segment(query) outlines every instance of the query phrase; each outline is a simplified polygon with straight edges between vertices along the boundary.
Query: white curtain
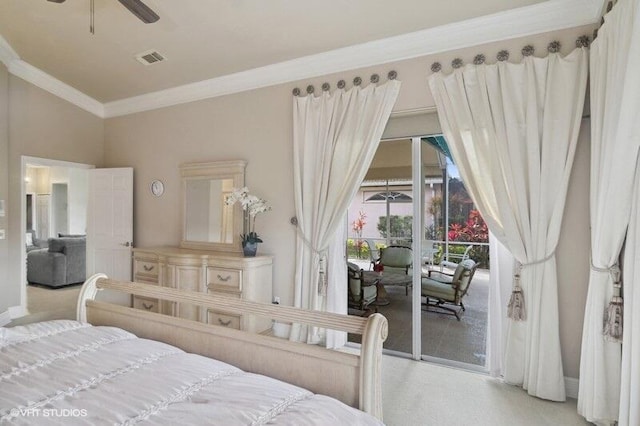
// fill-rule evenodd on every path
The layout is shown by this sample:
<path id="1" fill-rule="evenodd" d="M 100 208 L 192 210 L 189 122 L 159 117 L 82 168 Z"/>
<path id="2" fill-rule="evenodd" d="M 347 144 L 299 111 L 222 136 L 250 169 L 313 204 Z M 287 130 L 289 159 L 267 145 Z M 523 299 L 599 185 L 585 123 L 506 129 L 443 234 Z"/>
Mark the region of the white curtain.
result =
<path id="1" fill-rule="evenodd" d="M 502 62 L 492 65 L 468 65 L 447 76 L 436 72 L 429 79 L 444 134 L 465 185 L 492 232 L 522 265 L 520 285 L 524 293 L 526 319 L 522 321 L 508 321 L 502 372 L 506 382 L 523 386 L 532 395 L 556 401 L 566 400 L 560 347 L 557 296 L 557 280 L 555 254 L 583 108 L 588 68 L 588 51 L 580 47 L 564 58 L 554 52 L 545 58 L 525 57 L 521 64 Z"/>
<path id="2" fill-rule="evenodd" d="M 587 420 L 603 424 L 612 423 L 620 416 L 621 424 L 640 424 L 638 389 L 640 378 L 637 344 L 640 337 L 636 318 L 630 319 L 640 305 L 634 302 L 633 278 L 638 276 L 637 259 L 630 258 L 624 272 L 624 326 L 623 345 L 605 339 L 603 335 L 603 314 L 613 294 L 612 278 L 607 269 L 617 264 L 629 223 L 633 197 L 640 189 L 633 185 L 638 166 L 638 153 L 640 142 L 640 29 L 639 0 L 620 0 L 605 17 L 605 21 L 591 47 L 591 177 L 590 199 L 592 262 L 583 329 L 578 410 Z M 637 234 L 630 233 L 627 247 L 632 257 L 638 243 Z M 621 394 L 621 356 L 624 381 Z"/>
<path id="3" fill-rule="evenodd" d="M 486 356 L 489 374 L 494 377 L 502 376 L 503 368 L 503 354 L 508 328 L 508 322 L 505 314 L 507 305 L 513 286 L 513 277 L 516 265 L 513 256 L 503 244 L 490 232 L 489 238 L 490 268 L 490 274 L 488 312 L 487 349 Z"/>
<path id="4" fill-rule="evenodd" d="M 347 299 L 346 266 L 334 266 L 344 262 L 344 240 L 338 241 L 339 227 L 344 227 L 344 214 L 361 183 L 372 160 L 400 89 L 400 81 L 392 80 L 380 86 L 372 84 L 364 88 L 355 87 L 347 91 L 337 90 L 332 94 L 324 92 L 319 96 L 293 97 L 294 169 L 295 202 L 298 228 L 294 302 L 295 306 L 310 309 L 335 311 L 346 313 Z M 323 331 L 297 324 L 292 327 L 291 340 L 319 343 L 324 340 Z M 327 305 L 327 295 L 331 296 L 332 306 Z"/>
<path id="5" fill-rule="evenodd" d="M 636 288 L 640 282 L 640 172 L 636 176 L 635 191 L 630 223 L 627 235 L 624 258 L 624 322 L 622 353 L 619 425 L 640 425 L 640 292 L 640 288 Z"/>

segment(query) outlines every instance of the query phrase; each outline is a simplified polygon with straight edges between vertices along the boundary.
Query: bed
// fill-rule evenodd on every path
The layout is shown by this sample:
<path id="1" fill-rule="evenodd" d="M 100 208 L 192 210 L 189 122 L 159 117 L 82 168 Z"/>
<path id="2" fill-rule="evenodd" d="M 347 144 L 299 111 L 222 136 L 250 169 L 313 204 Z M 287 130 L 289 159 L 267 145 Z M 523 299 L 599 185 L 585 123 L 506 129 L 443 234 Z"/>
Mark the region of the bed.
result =
<path id="1" fill-rule="evenodd" d="M 198 425 L 202 424 L 355 425 L 382 424 L 380 369 L 382 343 L 386 337 L 386 320 L 379 314 L 366 319 L 267 305 L 143 284 L 110 280 L 102 274 L 91 278 L 83 285 L 78 305 L 78 321 L 59 320 L 0 330 L 0 423 L 7 421 L 13 424 L 130 424 L 138 423 Z M 276 320 L 306 324 L 362 334 L 362 348 L 360 354 L 329 350 L 273 337 L 219 327 L 96 301 L 95 296 L 101 287 L 146 297 L 155 297 L 173 303 L 190 303 L 211 309 L 222 309 L 231 313 L 268 315 Z"/>

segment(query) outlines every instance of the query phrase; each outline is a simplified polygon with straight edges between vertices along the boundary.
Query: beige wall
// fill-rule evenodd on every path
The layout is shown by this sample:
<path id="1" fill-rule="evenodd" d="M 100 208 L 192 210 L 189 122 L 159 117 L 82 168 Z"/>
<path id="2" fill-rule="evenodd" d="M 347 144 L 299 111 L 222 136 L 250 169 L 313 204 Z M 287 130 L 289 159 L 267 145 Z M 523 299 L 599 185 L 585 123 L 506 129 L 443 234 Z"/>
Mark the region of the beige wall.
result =
<path id="1" fill-rule="evenodd" d="M 8 204 L 8 154 L 9 150 L 8 129 L 8 102 L 9 96 L 8 85 L 9 75 L 6 67 L 0 62 L 0 200 L 4 200 L 5 206 L 5 216 L 0 218 L 0 229 L 4 229 L 6 235 L 8 226 L 8 212 L 6 211 Z M 8 241 L 6 238 L 0 241 L 0 277 L 7 277 L 8 273 Z M 4 294 L 9 292 L 10 281 L 5 279 L 0 279 L 0 314 L 4 313 L 11 304 Z"/>
<path id="2" fill-rule="evenodd" d="M 21 235 L 23 231 L 21 225 L 21 156 L 28 156 L 96 165 L 102 167 L 104 154 L 104 120 L 97 117 L 57 97 L 34 86 L 11 74 L 9 78 L 9 151 L 8 155 L 9 167 L 9 265 L 8 276 L 9 288 L 2 291 L 2 299 L 9 306 L 16 306 L 20 304 L 20 270 L 21 254 L 24 249 L 21 245 Z"/>
<path id="3" fill-rule="evenodd" d="M 135 242 L 138 247 L 162 244 L 178 245 L 181 232 L 179 223 L 180 195 L 179 165 L 186 162 L 243 159 L 248 161 L 246 182 L 252 192 L 268 200 L 274 209 L 258 218 L 257 230 L 265 241 L 258 250 L 274 255 L 274 294 L 282 298 L 283 303 L 290 304 L 293 297 L 295 232 L 288 219 L 294 215 L 292 155 L 292 88 L 299 87 L 304 91 L 308 84 L 313 84 L 317 91 L 325 80 L 334 87 L 340 78 L 350 82 L 358 75 L 366 82 L 374 71 L 384 77 L 392 69 L 397 71 L 402 87 L 394 112 L 434 106 L 427 85 L 427 78 L 432 61 L 439 61 L 448 73 L 452 58 L 459 57 L 469 63 L 477 53 L 484 53 L 491 63 L 499 50 L 509 49 L 513 61 L 519 60 L 522 45 L 532 43 L 542 57 L 549 41 L 560 40 L 565 53 L 572 50 L 578 35 L 591 34 L 592 27 L 586 27 L 424 57 L 282 85 L 106 120 L 105 129 L 105 165 L 109 167 L 132 166 L 135 172 Z M 589 155 L 588 136 L 583 133 L 569 190 L 570 194 L 561 245 L 558 250 L 560 283 L 561 331 L 566 376 L 578 377 L 580 336 L 588 272 L 588 178 Z M 161 198 L 152 197 L 147 186 L 156 178 L 164 181 L 166 190 Z"/>
<path id="4" fill-rule="evenodd" d="M 573 168 L 569 184 L 564 216 L 557 251 L 557 258 L 560 335 L 565 376 L 579 378 L 579 365 L 582 335 L 582 329 L 589 277 L 590 263 L 590 216 L 589 212 L 590 146 L 590 120 L 586 117 L 582 122 Z"/>

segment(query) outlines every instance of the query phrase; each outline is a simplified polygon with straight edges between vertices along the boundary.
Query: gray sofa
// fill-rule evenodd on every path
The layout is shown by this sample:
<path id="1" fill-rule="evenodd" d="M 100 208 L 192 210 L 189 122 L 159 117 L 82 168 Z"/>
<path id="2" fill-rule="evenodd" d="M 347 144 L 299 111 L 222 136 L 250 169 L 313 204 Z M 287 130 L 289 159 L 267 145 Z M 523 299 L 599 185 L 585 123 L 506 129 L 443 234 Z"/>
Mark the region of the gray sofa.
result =
<path id="1" fill-rule="evenodd" d="M 86 238 L 82 237 L 64 237 L 60 238 L 48 238 L 48 248 L 32 250 L 27 253 L 27 280 L 29 283 L 40 284 L 52 287 L 58 287 L 71 284 L 84 282 L 86 278 Z"/>
<path id="2" fill-rule="evenodd" d="M 27 253 L 33 250 L 41 249 L 44 248 L 48 248 L 48 245 L 46 240 L 42 240 L 37 238 L 36 235 L 36 231 L 34 230 L 28 230 L 26 233 L 31 235 L 31 243 L 33 244 L 27 244 L 26 249 Z"/>

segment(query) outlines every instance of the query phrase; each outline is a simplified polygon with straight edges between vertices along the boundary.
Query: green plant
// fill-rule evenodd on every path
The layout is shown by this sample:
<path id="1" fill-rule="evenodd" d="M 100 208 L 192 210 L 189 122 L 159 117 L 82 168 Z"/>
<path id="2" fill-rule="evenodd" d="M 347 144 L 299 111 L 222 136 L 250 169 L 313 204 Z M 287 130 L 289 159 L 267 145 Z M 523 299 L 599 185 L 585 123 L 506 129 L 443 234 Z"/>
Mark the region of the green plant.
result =
<path id="1" fill-rule="evenodd" d="M 353 239 L 347 239 L 347 257 L 353 259 L 369 259 L 369 247 L 365 244 L 361 244 L 363 243 L 358 244 L 358 241 Z"/>
<path id="2" fill-rule="evenodd" d="M 407 239 L 412 237 L 412 226 L 413 216 L 409 215 L 399 216 L 401 215 L 390 215 L 390 233 L 387 232 L 387 216 L 380 216 L 378 221 L 377 228 L 383 238 L 391 237 L 396 238 L 403 238 Z"/>
<path id="3" fill-rule="evenodd" d="M 361 209 L 358 213 L 358 218 L 354 221 L 352 225 L 352 229 L 357 237 L 358 239 L 354 242 L 358 252 L 358 258 L 362 258 L 362 253 L 364 242 L 361 238 L 363 229 L 366 224 L 366 215 Z"/>

